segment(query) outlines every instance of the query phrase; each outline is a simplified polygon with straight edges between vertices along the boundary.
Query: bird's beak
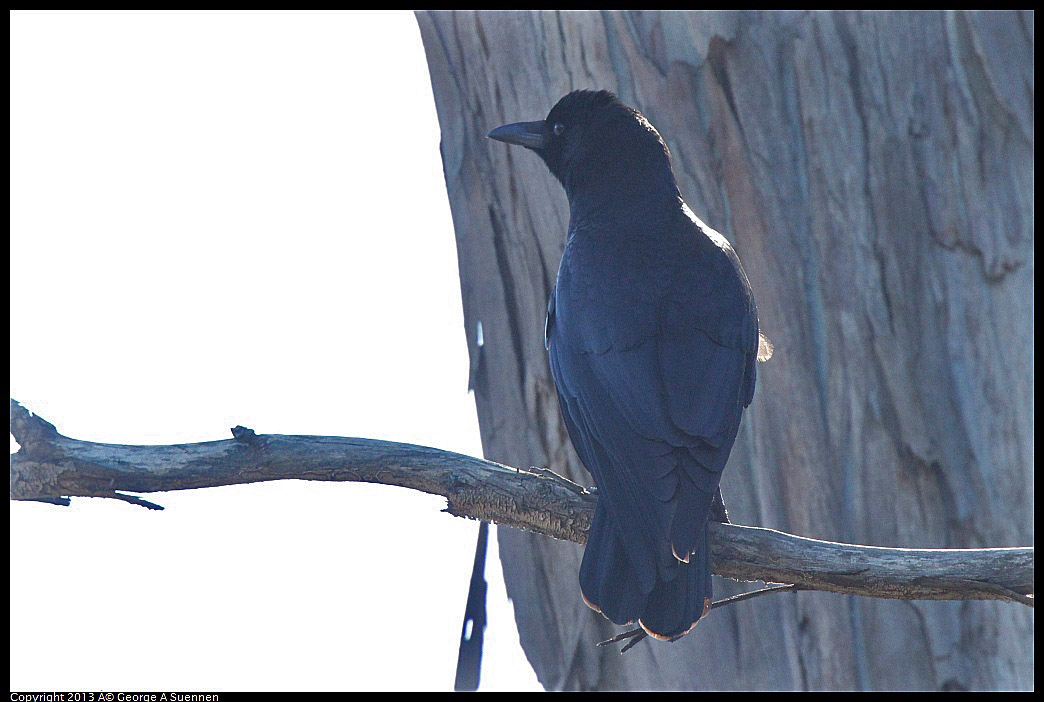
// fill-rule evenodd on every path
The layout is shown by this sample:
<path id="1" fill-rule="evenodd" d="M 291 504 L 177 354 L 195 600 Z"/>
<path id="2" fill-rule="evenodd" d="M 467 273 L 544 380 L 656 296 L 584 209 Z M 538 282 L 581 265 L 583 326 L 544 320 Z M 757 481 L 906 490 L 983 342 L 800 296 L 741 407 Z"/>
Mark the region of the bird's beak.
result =
<path id="1" fill-rule="evenodd" d="M 546 125 L 544 121 L 536 121 L 534 122 L 520 122 L 501 126 L 488 133 L 488 138 L 511 144 L 520 145 L 529 149 L 542 150 L 548 145 L 548 138 Z"/>

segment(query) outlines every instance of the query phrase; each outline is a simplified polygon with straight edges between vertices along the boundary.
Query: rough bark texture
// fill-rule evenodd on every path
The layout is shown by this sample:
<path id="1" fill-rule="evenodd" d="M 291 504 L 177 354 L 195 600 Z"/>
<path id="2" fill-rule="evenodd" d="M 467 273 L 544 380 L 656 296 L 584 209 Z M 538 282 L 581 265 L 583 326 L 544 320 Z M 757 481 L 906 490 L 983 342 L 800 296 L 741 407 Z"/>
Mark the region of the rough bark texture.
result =
<path id="1" fill-rule="evenodd" d="M 156 509 L 160 506 L 119 491 L 156 492 L 287 479 L 371 482 L 405 487 L 447 497 L 447 513 L 480 519 L 578 543 L 586 542 L 597 498 L 578 485 L 542 469 L 521 470 L 464 455 L 416 445 L 369 439 L 325 436 L 259 435 L 245 427 L 234 427 L 231 440 L 161 446 L 117 445 L 82 441 L 63 436 L 50 423 L 11 400 L 11 432 L 22 448 L 10 458 L 10 499 L 39 500 L 65 505 L 72 496 L 109 497 Z M 711 541 L 717 574 L 744 580 L 766 579 L 810 589 L 901 599 L 1001 599 L 1033 606 L 1033 548 L 969 549 L 889 549 L 817 541 L 760 528 L 713 523 Z"/>
<path id="2" fill-rule="evenodd" d="M 485 141 L 486 131 L 505 122 L 541 118 L 563 94 L 577 88 L 610 88 L 649 117 L 670 145 L 681 190 L 695 212 L 734 243 L 754 287 L 764 330 L 776 345 L 775 357 L 759 370 L 759 387 L 724 475 L 723 490 L 733 521 L 831 540 L 906 547 L 1018 546 L 1033 543 L 1033 483 L 1033 17 L 1030 13 L 419 12 L 441 130 L 445 173 L 457 238 L 463 301 L 485 456 L 510 465 L 547 465 L 581 483 L 589 482 L 562 429 L 542 340 L 544 310 L 564 243 L 568 214 L 564 193 L 535 156 Z M 1033 612 L 1011 604 L 891 602 L 812 593 L 763 598 L 716 612 L 679 643 L 641 645 L 625 656 L 591 646 L 612 629 L 581 603 L 577 581 L 580 547 L 503 528 L 498 537 L 524 650 L 545 687 L 556 689 L 1031 689 Z M 719 578 L 717 596 L 736 591 Z"/>

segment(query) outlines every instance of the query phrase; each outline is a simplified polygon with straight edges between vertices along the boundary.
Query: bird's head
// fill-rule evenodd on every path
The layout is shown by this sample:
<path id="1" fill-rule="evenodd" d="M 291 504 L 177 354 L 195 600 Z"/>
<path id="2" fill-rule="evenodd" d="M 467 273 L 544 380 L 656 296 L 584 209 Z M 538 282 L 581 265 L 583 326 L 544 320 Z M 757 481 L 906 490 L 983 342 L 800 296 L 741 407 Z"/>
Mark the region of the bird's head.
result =
<path id="1" fill-rule="evenodd" d="M 640 112 L 625 105 L 610 91 L 578 90 L 563 96 L 543 120 L 504 125 L 489 132 L 488 138 L 525 147 L 539 155 L 564 187 L 570 200 L 590 194 L 640 192 L 655 188 L 677 193 L 670 161 L 669 150 L 657 131 Z"/>

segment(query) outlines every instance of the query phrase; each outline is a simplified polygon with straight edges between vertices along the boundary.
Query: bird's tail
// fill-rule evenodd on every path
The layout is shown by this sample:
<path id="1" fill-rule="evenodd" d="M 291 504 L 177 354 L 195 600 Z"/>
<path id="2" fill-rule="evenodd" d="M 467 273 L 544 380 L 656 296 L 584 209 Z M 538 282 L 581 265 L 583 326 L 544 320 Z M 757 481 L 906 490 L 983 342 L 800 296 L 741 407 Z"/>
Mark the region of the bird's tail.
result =
<path id="1" fill-rule="evenodd" d="M 699 533 L 694 556 L 690 558 L 688 563 L 678 561 L 672 564 L 658 580 L 645 605 L 639 623 L 649 635 L 662 640 L 673 640 L 687 634 L 708 611 L 713 598 L 707 523 L 705 522 Z"/>
<path id="2" fill-rule="evenodd" d="M 627 625 L 637 621 L 648 634 L 661 640 L 673 640 L 687 633 L 706 613 L 712 600 L 712 593 L 708 531 L 705 523 L 698 536 L 695 554 L 687 563 L 670 558 L 666 566 L 655 567 L 655 577 L 650 570 L 648 577 L 640 578 L 615 531 L 612 519 L 607 510 L 597 507 L 580 571 L 580 583 L 584 602 L 616 624 Z"/>
<path id="3" fill-rule="evenodd" d="M 581 592 L 586 605 L 601 613 L 614 623 L 620 625 L 632 624 L 640 616 L 647 597 L 637 573 L 625 552 L 623 545 L 615 532 L 613 521 L 607 509 L 599 503 L 596 508 L 580 570 Z M 648 586 L 650 578 L 644 584 Z"/>

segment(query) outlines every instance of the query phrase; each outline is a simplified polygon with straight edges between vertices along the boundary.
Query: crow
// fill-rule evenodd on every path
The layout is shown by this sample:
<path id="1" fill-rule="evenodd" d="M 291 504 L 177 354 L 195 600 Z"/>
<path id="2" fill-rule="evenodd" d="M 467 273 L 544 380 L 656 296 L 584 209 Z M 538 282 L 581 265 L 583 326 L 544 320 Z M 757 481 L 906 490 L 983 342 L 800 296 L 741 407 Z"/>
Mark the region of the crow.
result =
<path id="1" fill-rule="evenodd" d="M 680 196 L 666 143 L 646 118 L 608 91 L 578 90 L 563 97 L 542 121 L 513 123 L 496 128 L 487 137 L 535 151 L 563 186 L 570 206 L 569 234 L 547 310 L 545 341 L 562 415 L 574 448 L 592 476 L 599 496 L 579 575 L 583 601 L 617 625 L 638 624 L 635 635 L 673 641 L 688 633 L 709 610 L 712 599 L 708 519 L 728 520 L 718 485 L 739 428 L 742 411 L 753 401 L 757 361 L 771 356 L 771 343 L 760 333 L 753 292 L 735 251 L 725 238 L 698 219 Z"/>

